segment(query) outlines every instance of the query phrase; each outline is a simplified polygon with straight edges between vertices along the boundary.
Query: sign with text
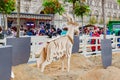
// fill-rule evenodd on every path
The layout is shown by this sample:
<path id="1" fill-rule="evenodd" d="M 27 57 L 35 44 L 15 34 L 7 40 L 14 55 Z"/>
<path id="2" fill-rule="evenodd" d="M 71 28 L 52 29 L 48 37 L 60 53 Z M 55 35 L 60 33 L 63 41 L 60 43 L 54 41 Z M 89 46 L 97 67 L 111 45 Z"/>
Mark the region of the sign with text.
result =
<path id="1" fill-rule="evenodd" d="M 113 30 L 120 30 L 120 24 L 114 24 L 113 26 Z"/>

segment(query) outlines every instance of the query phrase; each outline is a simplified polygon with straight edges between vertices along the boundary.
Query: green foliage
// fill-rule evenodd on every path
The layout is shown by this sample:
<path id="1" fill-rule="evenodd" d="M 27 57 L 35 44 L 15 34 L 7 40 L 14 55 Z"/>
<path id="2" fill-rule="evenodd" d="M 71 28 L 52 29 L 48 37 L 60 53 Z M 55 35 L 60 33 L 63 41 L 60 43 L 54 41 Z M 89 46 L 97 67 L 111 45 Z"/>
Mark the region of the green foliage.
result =
<path id="1" fill-rule="evenodd" d="M 94 17 L 96 16 L 92 16 L 90 19 L 89 24 L 96 24 L 97 22 L 96 18 Z"/>
<path id="2" fill-rule="evenodd" d="M 103 24 L 104 22 L 103 23 L 103 18 L 101 16 L 99 24 Z"/>
<path id="3" fill-rule="evenodd" d="M 64 2 L 66 2 L 75 3 L 76 1 L 80 1 L 78 0 L 64 0 Z"/>
<path id="4" fill-rule="evenodd" d="M 86 0 L 64 0 L 64 2 L 69 2 L 73 4 L 73 11 L 75 15 L 79 17 L 79 16 L 82 17 L 85 15 L 87 15 L 90 11 L 90 7 L 86 4 L 85 3 Z"/>
<path id="5" fill-rule="evenodd" d="M 13 0 L 0 0 L 0 13 L 9 14 L 13 11 L 15 10 L 15 1 Z"/>
<path id="6" fill-rule="evenodd" d="M 75 7 L 74 10 L 75 15 L 79 17 L 79 16 L 82 17 L 85 15 L 88 15 L 90 11 L 90 9 L 88 5 L 84 3 L 81 3 L 81 4 L 77 2 Z"/>
<path id="7" fill-rule="evenodd" d="M 84 2 L 87 0 L 64 0 L 62 1 L 67 2 L 76 3 L 77 1 Z"/>
<path id="8" fill-rule="evenodd" d="M 120 5 L 120 0 L 118 0 L 117 1 Z"/>
<path id="9" fill-rule="evenodd" d="M 42 11 L 46 14 L 54 14 L 59 13 L 61 15 L 64 11 L 64 7 L 57 1 L 59 0 L 44 0 L 43 4 L 42 5 L 44 6 L 44 10 Z"/>

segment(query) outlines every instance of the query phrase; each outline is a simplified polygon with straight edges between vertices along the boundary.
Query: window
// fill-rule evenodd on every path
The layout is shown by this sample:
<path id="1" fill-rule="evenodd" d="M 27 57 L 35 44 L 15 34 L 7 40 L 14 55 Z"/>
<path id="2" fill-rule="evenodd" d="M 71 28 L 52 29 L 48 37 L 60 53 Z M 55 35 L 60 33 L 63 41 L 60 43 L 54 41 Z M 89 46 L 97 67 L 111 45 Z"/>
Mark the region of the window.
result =
<path id="1" fill-rule="evenodd" d="M 117 9 L 117 4 L 115 2 L 114 7 L 114 9 Z"/>
<path id="2" fill-rule="evenodd" d="M 115 12 L 113 15 L 114 20 L 116 17 L 117 19 L 117 14 Z"/>
<path id="3" fill-rule="evenodd" d="M 120 12 L 118 15 L 118 19 L 120 19 Z"/>
<path id="4" fill-rule="evenodd" d="M 95 1 L 94 0 L 91 1 L 92 3 L 91 2 L 92 6 L 95 6 Z"/>
<path id="5" fill-rule="evenodd" d="M 94 14 L 95 16 L 99 16 L 99 14 L 98 10 L 95 10 Z"/>
<path id="6" fill-rule="evenodd" d="M 99 0 L 95 0 L 95 5 L 96 7 L 100 6 L 99 3 L 101 2 Z"/>
<path id="7" fill-rule="evenodd" d="M 108 2 L 108 8 L 112 8 L 112 2 Z"/>
<path id="8" fill-rule="evenodd" d="M 87 0 L 87 4 L 89 5 L 92 5 L 92 0 Z"/>
<path id="9" fill-rule="evenodd" d="M 107 16 L 110 17 L 111 17 L 111 13 L 109 11 Z"/>

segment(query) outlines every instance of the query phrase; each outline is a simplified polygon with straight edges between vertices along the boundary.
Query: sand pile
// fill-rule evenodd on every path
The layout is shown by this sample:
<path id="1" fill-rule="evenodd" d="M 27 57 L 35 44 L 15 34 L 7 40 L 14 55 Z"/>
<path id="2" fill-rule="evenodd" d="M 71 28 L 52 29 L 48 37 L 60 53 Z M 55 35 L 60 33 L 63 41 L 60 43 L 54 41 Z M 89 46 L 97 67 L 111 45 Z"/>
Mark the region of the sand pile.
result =
<path id="1" fill-rule="evenodd" d="M 15 74 L 15 79 L 13 80 L 55 80 L 53 79 L 57 80 L 55 79 L 63 80 L 60 78 L 67 78 L 64 80 L 67 80 L 68 77 L 72 79 L 73 80 L 76 78 L 77 78 L 76 75 L 78 76 L 78 73 L 75 73 L 80 71 L 77 70 L 88 69 L 93 66 L 93 63 L 91 62 L 83 56 L 79 54 L 73 54 L 71 58 L 71 67 L 70 72 L 69 74 L 66 70 L 67 66 L 65 65 L 65 70 L 63 73 L 61 70 L 61 60 L 59 60 L 55 62 L 54 62 L 46 67 L 45 70 L 45 71 L 46 72 L 42 73 L 39 71 L 41 70 L 36 68 L 36 64 L 32 64 L 32 65 L 25 64 L 13 67 L 13 70 Z M 67 60 L 65 60 L 65 64 L 66 64 L 68 63 L 66 62 Z M 81 73 L 82 75 L 82 72 L 80 72 Z M 70 80 L 69 78 L 68 80 Z"/>
<path id="2" fill-rule="evenodd" d="M 70 70 L 74 70 L 83 69 L 88 69 L 92 67 L 93 66 L 95 65 L 89 60 L 82 55 L 78 54 L 73 54 L 71 58 L 71 66 Z M 45 71 L 46 75 L 48 71 L 48 75 L 51 71 L 53 73 L 54 71 L 56 75 L 56 71 L 59 72 L 61 72 L 61 60 L 57 60 L 59 61 L 56 61 L 46 67 Z M 66 72 L 67 64 L 67 59 L 65 59 L 65 70 Z"/>
<path id="3" fill-rule="evenodd" d="M 62 72 L 61 69 L 61 60 L 54 62 L 46 67 L 45 70 L 44 74 L 39 71 L 41 70 L 36 68 L 36 64 L 27 65 L 29 64 L 20 65 L 15 67 L 13 67 L 13 70 L 15 74 L 15 79 L 13 80 L 120 80 L 119 78 L 120 76 L 120 54 L 114 54 L 113 57 L 112 66 L 108 67 L 107 69 L 103 69 L 102 66 L 101 62 L 101 58 L 100 56 L 96 56 L 88 58 L 86 58 L 83 56 L 79 54 L 73 54 L 71 58 L 71 68 L 69 74 L 66 70 L 67 66 L 65 66 L 65 71 Z M 67 65 L 66 61 L 65 59 L 65 62 Z"/>
<path id="4" fill-rule="evenodd" d="M 120 69 L 119 69 L 115 67 L 111 66 L 111 67 L 106 68 L 108 69 L 103 69 L 99 67 L 96 68 L 86 72 L 85 74 L 78 76 L 80 77 L 76 80 L 120 80 Z"/>
<path id="5" fill-rule="evenodd" d="M 47 76 L 42 73 L 41 73 L 39 69 L 33 67 L 26 64 L 22 64 L 24 65 L 20 65 L 13 67 L 14 75 L 15 73 L 15 78 L 13 79 L 10 80 L 53 80 L 53 79 Z"/>
<path id="6" fill-rule="evenodd" d="M 113 53 L 112 58 L 112 66 L 114 66 L 118 68 L 120 68 L 120 53 Z M 100 55 L 98 56 L 93 56 L 88 58 L 89 60 L 93 62 L 96 66 L 99 65 L 97 66 L 102 66 L 101 56 Z"/>

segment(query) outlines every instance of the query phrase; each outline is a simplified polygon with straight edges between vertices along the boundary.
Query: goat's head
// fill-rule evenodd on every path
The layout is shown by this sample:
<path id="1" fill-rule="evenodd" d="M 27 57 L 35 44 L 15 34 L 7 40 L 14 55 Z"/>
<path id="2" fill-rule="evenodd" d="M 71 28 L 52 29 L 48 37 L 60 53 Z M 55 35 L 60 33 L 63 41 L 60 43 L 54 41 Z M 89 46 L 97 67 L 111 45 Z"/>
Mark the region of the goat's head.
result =
<path id="1" fill-rule="evenodd" d="M 64 16 L 67 20 L 67 28 L 71 28 L 74 29 L 75 35 L 79 35 L 79 24 L 76 22 L 75 21 L 72 15 L 68 14 L 63 14 L 63 18 Z"/>

